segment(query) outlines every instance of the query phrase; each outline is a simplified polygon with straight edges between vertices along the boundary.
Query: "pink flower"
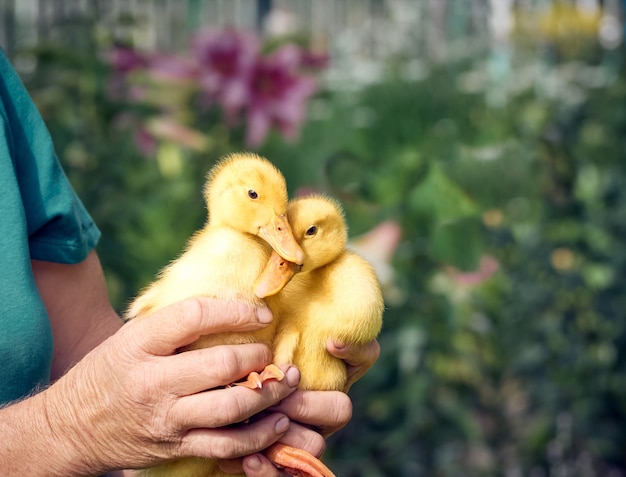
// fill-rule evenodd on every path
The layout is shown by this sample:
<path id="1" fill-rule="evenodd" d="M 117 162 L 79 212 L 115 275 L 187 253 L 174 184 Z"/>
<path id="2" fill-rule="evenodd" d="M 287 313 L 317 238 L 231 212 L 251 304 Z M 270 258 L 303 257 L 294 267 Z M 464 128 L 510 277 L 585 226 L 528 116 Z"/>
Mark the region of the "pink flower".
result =
<path id="1" fill-rule="evenodd" d="M 146 56 L 131 48 L 127 47 L 117 47 L 106 53 L 106 60 L 114 71 L 107 81 L 107 90 L 110 97 L 118 100 L 123 99 L 127 92 L 126 75 L 131 72 L 146 67 L 148 61 Z"/>
<path id="2" fill-rule="evenodd" d="M 144 156 L 151 157 L 156 153 L 157 147 L 157 141 L 154 136 L 145 127 L 141 126 L 135 130 L 134 135 L 134 140 L 136 145 L 138 149 Z"/>
<path id="3" fill-rule="evenodd" d="M 169 81 L 191 81 L 196 79 L 197 73 L 195 64 L 190 60 L 184 57 L 164 54 L 157 54 L 152 57 L 147 64 L 150 75 L 155 79 Z"/>
<path id="4" fill-rule="evenodd" d="M 118 72 L 123 74 L 145 67 L 147 64 L 147 58 L 136 50 L 129 47 L 116 47 L 108 53 L 107 58 L 110 65 Z"/>
<path id="5" fill-rule="evenodd" d="M 141 119 L 137 117 L 134 113 L 125 112 L 116 116 L 113 125 L 117 130 L 129 130 L 133 132 L 133 137 L 135 145 L 140 152 L 147 157 L 151 156 L 156 152 L 157 146 L 157 142 L 153 134 L 150 133 L 143 125 Z"/>
<path id="6" fill-rule="evenodd" d="M 499 262 L 493 257 L 486 255 L 481 258 L 479 267 L 477 270 L 469 272 L 462 272 L 452 267 L 448 267 L 448 271 L 457 284 L 471 287 L 478 285 L 492 277 L 496 273 L 499 268 Z"/>
<path id="7" fill-rule="evenodd" d="M 328 55 L 324 54 L 320 54 L 310 51 L 303 50 L 301 54 L 300 64 L 303 68 L 308 69 L 314 71 L 322 70 L 328 67 L 330 61 Z"/>
<path id="8" fill-rule="evenodd" d="M 351 238 L 348 244 L 348 248 L 358 253 L 370 262 L 375 269 L 383 286 L 392 283 L 394 274 L 391 262 L 401 240 L 402 232 L 401 226 L 396 222 L 392 220 L 388 220 L 380 223 L 376 227 L 357 237 Z"/>
<path id="9" fill-rule="evenodd" d="M 399 223 L 393 220 L 389 220 L 381 223 L 360 236 L 351 238 L 348 243 L 348 248 L 354 251 L 370 262 L 374 269 L 379 279 L 386 302 L 397 304 L 401 303 L 405 298 L 401 289 L 397 286 L 396 275 L 392 262 L 393 258 L 400 243 L 402 235 L 402 229 Z"/>
<path id="10" fill-rule="evenodd" d="M 200 87 L 211 100 L 216 100 L 221 104 L 230 120 L 244 107 L 248 98 L 248 87 L 251 74 L 259 52 L 259 40 L 253 35 L 231 29 L 221 32 L 206 30 L 201 32 L 195 37 L 192 45 L 198 65 Z"/>
<path id="11" fill-rule="evenodd" d="M 191 127 L 181 124 L 170 117 L 166 116 L 156 117 L 149 120 L 145 125 L 145 131 L 154 138 L 173 142 L 186 148 L 202 152 L 206 151 L 209 146 L 209 141 L 206 135 Z"/>
<path id="12" fill-rule="evenodd" d="M 305 116 L 305 106 L 307 99 L 317 90 L 317 83 L 309 74 L 327 65 L 327 57 L 310 53 L 295 45 L 285 45 L 268 55 L 260 53 L 260 39 L 253 34 L 230 29 L 224 31 L 203 30 L 193 37 L 190 56 L 165 54 L 156 52 L 142 54 L 130 48 L 116 48 L 109 55 L 109 60 L 115 71 L 110 79 L 109 90 L 112 97 L 135 103 L 142 102 L 157 108 L 165 115 L 188 110 L 196 93 L 200 93 L 204 102 L 197 103 L 199 113 L 204 113 L 205 107 L 217 104 L 223 110 L 227 123 L 231 126 L 244 120 L 247 124 L 246 142 L 249 147 L 259 146 L 267 135 L 271 127 L 277 127 L 286 139 L 295 139 Z M 144 149 L 149 149 L 148 136 L 154 131 L 141 131 L 138 136 Z M 195 144 L 193 136 L 191 142 Z"/>
<path id="13" fill-rule="evenodd" d="M 305 101 L 317 90 L 317 82 L 312 78 L 300 75 L 297 70 L 301 63 L 301 49 L 294 45 L 285 45 L 267 57 L 259 59 L 255 66 L 251 79 L 247 109 L 247 126 L 246 141 L 249 146 L 257 146 L 262 143 L 272 125 L 276 125 L 286 139 L 294 139 L 305 116 Z"/>

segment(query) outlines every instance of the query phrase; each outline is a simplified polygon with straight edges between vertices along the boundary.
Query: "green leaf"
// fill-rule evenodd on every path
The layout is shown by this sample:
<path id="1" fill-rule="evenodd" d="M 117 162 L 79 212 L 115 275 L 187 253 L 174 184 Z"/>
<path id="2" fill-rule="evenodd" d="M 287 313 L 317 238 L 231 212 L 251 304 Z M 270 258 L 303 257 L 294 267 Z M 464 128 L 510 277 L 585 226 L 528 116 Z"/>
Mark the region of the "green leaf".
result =
<path id="1" fill-rule="evenodd" d="M 434 229 L 431 239 L 430 249 L 432 258 L 438 261 L 446 263 L 464 271 L 472 271 L 477 269 L 480 263 L 480 259 L 483 254 L 484 248 L 484 242 L 482 228 L 480 223 L 477 219 L 469 218 L 440 225 Z"/>
<path id="2" fill-rule="evenodd" d="M 409 196 L 409 207 L 418 214 L 426 216 L 438 224 L 476 215 L 477 209 L 473 202 L 458 185 L 451 180 L 437 163 L 432 163 L 423 181 L 413 189 Z"/>

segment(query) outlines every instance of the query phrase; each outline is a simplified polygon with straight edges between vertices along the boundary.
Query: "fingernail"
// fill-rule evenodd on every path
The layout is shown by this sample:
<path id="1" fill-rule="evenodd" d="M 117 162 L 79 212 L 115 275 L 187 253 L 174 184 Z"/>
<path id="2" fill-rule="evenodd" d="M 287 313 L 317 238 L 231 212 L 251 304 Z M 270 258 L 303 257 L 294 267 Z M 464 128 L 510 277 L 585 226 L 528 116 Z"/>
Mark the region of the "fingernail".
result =
<path id="1" fill-rule="evenodd" d="M 298 386 L 300 379 L 300 373 L 297 367 L 293 366 L 291 366 L 285 373 L 286 377 L 286 381 L 289 386 L 293 388 L 294 387 Z"/>
<path id="2" fill-rule="evenodd" d="M 275 432 L 278 434 L 282 434 L 286 432 L 289 429 L 290 423 L 289 419 L 285 416 L 283 416 L 276 422 L 275 427 Z"/>
<path id="3" fill-rule="evenodd" d="M 258 321 L 262 323 L 267 323 L 265 324 L 271 323 L 273 319 L 273 315 L 271 311 L 268 307 L 260 307 L 256 309 L 257 317 Z"/>
<path id="4" fill-rule="evenodd" d="M 249 457 L 246 460 L 246 466 L 251 470 L 256 471 L 261 469 L 262 464 L 260 458 L 254 455 Z"/>

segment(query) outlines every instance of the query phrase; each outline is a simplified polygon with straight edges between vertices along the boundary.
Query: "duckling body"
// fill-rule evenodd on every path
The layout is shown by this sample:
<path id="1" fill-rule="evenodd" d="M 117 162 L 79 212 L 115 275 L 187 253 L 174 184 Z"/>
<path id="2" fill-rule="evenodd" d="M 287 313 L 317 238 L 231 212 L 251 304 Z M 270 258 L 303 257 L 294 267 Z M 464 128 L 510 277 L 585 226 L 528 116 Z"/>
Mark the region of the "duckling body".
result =
<path id="1" fill-rule="evenodd" d="M 269 257 L 271 249 L 263 240 L 249 234 L 243 234 L 236 230 L 224 227 L 207 227 L 192 237 L 186 250 L 180 257 L 161 272 L 159 278 L 134 301 L 129 310 L 131 316 L 145 315 L 184 299 L 196 296 L 205 296 L 222 300 L 242 302 L 259 307 L 263 301 L 254 294 L 253 286 Z M 271 323 L 268 327 L 252 332 L 223 333 L 203 336 L 188 349 L 214 346 L 220 344 L 237 344 L 255 342 L 260 342 L 270 345 L 275 331 L 275 324 Z"/>
<path id="2" fill-rule="evenodd" d="M 279 323 L 274 342 L 274 362 L 279 363 L 295 363 L 301 371 L 300 388 L 310 390 L 344 390 L 347 380 L 346 366 L 343 361 L 329 354 L 325 347 L 330 339 L 346 344 L 363 344 L 375 339 L 381 329 L 383 304 L 376 274 L 370 264 L 354 252 L 344 251 L 332 262 L 319 268 L 297 274 L 275 299 L 270 299 L 271 307 L 278 300 L 277 314 Z M 306 255 L 306 245 L 302 245 Z"/>
<path id="3" fill-rule="evenodd" d="M 274 342 L 274 360 L 278 363 L 295 363 L 301 371 L 300 388 L 314 390 L 344 390 L 347 380 L 347 374 L 345 362 L 329 354 L 325 347 L 330 339 L 346 344 L 363 344 L 375 339 L 380 331 L 384 306 L 380 285 L 373 267 L 357 254 L 346 249 L 347 229 L 341 208 L 337 202 L 325 196 L 311 196 L 293 200 L 288 207 L 287 215 L 296 239 L 304 251 L 305 259 L 301 269 L 277 295 L 267 298 L 278 320 L 278 325 Z"/>
<path id="4" fill-rule="evenodd" d="M 138 317 L 149 319 L 149 314 L 161 308 L 190 297 L 201 296 L 247 303 L 258 307 L 263 300 L 255 295 L 255 283 L 273 250 L 288 260 L 302 263 L 303 253 L 295 241 L 285 216 L 288 198 L 284 177 L 269 161 L 253 154 L 238 154 L 226 158 L 216 165 L 209 174 L 204 193 L 208 208 L 209 218 L 205 226 L 193 235 L 183 253 L 159 273 L 158 278 L 133 301 L 126 314 L 127 320 Z M 186 458 L 145 470 L 142 475 L 152 477 L 205 477 L 223 475 L 214 460 Z M 184 350 L 209 347 L 221 344 L 236 344 L 258 342 L 270 345 L 275 331 L 275 324 L 253 332 L 224 333 L 203 336 Z"/>
<path id="5" fill-rule="evenodd" d="M 298 366 L 301 373 L 299 388 L 309 390 L 334 390 L 345 391 L 347 384 L 347 371 L 345 362 L 329 354 L 326 348 L 330 339 L 346 344 L 364 344 L 375 339 L 380 332 L 384 307 L 381 288 L 375 272 L 371 265 L 357 254 L 345 249 L 347 238 L 347 229 L 341 208 L 337 202 L 325 196 L 311 196 L 293 200 L 288 207 L 287 215 L 296 239 L 304 251 L 304 263 L 300 269 L 279 293 L 266 299 L 278 323 L 273 347 L 275 363 L 292 363 Z M 330 470 L 321 466 L 312 470 L 296 457 L 291 462 L 294 475 L 334 476 Z M 274 444 L 265 452 L 270 458 L 291 450 L 281 444 Z M 269 273 L 272 267 L 285 267 L 284 261 L 273 253 L 264 273 Z M 302 474 L 303 470 L 311 474 Z"/>

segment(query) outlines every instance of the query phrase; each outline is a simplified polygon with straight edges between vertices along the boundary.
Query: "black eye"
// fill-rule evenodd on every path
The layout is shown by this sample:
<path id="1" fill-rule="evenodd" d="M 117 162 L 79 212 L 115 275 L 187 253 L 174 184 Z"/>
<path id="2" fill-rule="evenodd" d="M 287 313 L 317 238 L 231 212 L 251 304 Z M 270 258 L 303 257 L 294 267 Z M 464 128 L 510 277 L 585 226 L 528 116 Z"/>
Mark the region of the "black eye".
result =
<path id="1" fill-rule="evenodd" d="M 258 195 L 256 191 L 252 190 L 248 190 L 248 196 L 252 199 L 257 199 L 258 197 Z"/>
<path id="2" fill-rule="evenodd" d="M 309 227 L 306 232 L 305 235 L 309 237 L 310 237 L 314 236 L 317 232 L 317 226 L 316 226 L 312 225 L 314 226 Z"/>

